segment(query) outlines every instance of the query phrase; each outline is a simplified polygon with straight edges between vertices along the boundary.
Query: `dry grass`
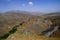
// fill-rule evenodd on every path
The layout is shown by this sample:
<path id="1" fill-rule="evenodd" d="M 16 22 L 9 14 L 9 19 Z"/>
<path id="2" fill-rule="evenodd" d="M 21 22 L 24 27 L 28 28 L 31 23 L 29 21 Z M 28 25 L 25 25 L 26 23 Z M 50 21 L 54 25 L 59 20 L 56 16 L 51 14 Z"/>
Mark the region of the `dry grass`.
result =
<path id="1" fill-rule="evenodd" d="M 50 38 L 42 36 L 40 36 L 29 34 L 23 35 L 25 34 L 19 34 L 21 35 L 17 34 L 14 34 L 10 36 L 5 40 L 60 40 L 60 38 Z"/>

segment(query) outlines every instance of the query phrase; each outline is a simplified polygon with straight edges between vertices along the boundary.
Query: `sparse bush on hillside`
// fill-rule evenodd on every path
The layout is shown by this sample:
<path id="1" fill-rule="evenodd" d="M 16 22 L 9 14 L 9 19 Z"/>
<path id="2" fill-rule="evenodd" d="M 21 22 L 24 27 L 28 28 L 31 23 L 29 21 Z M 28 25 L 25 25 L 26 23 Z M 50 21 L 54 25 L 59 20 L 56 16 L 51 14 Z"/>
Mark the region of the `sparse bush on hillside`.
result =
<path id="1" fill-rule="evenodd" d="M 55 16 L 48 16 L 47 19 L 51 21 L 52 21 L 53 24 L 52 27 L 55 26 L 59 26 L 58 30 L 55 31 L 51 36 L 51 37 L 55 37 L 60 38 L 60 15 L 58 16 L 59 15 Z"/>
<path id="2" fill-rule="evenodd" d="M 11 34 L 7 33 L 0 38 L 5 39 Z"/>
<path id="3" fill-rule="evenodd" d="M 11 31 L 8 32 L 12 34 L 15 33 L 17 30 L 17 28 L 13 28 Z"/>
<path id="4" fill-rule="evenodd" d="M 21 24 L 22 26 L 24 22 L 20 23 L 20 24 L 13 27 L 12 30 L 11 30 L 7 33 L 1 37 L 0 36 L 0 40 L 6 39 L 8 36 L 16 32 L 17 31 L 17 27 L 21 26 Z"/>
<path id="5" fill-rule="evenodd" d="M 15 25 L 14 27 L 19 27 L 19 25 Z"/>
<path id="6" fill-rule="evenodd" d="M 22 22 L 18 25 L 23 25 L 25 23 L 23 22 Z"/>
<path id="7" fill-rule="evenodd" d="M 55 25 L 56 27 L 56 25 L 60 26 L 60 16 L 48 16 L 47 19 L 51 21 L 52 21 L 53 25 Z"/>
<path id="8" fill-rule="evenodd" d="M 5 39 L 10 35 L 16 32 L 17 30 L 17 28 L 14 28 L 7 33 L 1 37 L 0 38 L 1 39 Z"/>

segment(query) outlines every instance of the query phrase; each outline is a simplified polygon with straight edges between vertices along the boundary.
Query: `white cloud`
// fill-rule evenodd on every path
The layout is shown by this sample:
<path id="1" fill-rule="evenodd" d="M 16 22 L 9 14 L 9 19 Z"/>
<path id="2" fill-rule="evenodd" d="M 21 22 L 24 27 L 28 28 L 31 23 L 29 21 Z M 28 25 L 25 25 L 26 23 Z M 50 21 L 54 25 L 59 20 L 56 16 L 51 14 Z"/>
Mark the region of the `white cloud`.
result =
<path id="1" fill-rule="evenodd" d="M 29 5 L 33 5 L 33 2 L 28 2 Z"/>

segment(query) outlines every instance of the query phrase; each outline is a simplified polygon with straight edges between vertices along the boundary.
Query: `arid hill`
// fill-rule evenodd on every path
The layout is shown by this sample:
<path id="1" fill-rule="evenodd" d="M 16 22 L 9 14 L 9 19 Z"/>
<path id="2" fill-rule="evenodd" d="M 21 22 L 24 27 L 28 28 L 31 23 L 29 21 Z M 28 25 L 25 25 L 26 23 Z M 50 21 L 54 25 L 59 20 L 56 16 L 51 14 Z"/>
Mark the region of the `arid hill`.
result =
<path id="1" fill-rule="evenodd" d="M 13 28 L 11 27 L 13 27 L 17 24 L 18 24 L 23 21 L 25 22 L 29 20 L 34 17 L 35 16 L 33 16 L 29 14 L 27 13 L 29 12 L 22 11 L 24 12 L 20 11 L 7 11 L 9 12 L 1 13 L 0 16 L 0 36 L 4 35 L 6 33 L 10 30 Z"/>
<path id="2" fill-rule="evenodd" d="M 45 19 L 46 19 L 52 22 L 53 24 L 53 26 L 59 26 L 58 30 L 57 30 L 54 32 L 53 33 L 51 36 L 51 37 L 60 38 L 60 12 L 55 12 L 57 13 L 52 13 L 45 15 L 44 14 Z M 52 15 L 52 16 L 51 17 L 51 15 Z"/>
<path id="3" fill-rule="evenodd" d="M 48 15 L 46 14 L 46 15 L 42 15 L 42 16 L 40 15 L 40 16 L 37 16 L 37 15 L 32 15 L 32 14 L 30 14 L 30 12 L 26 12 L 26 11 L 10 11 L 0 14 L 0 38 L 1 40 L 5 40 L 6 39 L 6 40 L 59 40 L 59 38 L 60 36 L 58 36 L 60 31 L 57 30 L 60 30 L 60 22 L 59 21 L 60 21 L 60 17 L 59 17 L 60 15 L 59 16 L 58 15 L 55 15 L 56 13 L 54 15 L 51 16 L 50 14 Z M 48 38 L 46 34 L 48 34 L 50 31 L 51 33 Z M 55 27 L 59 26 L 59 28 L 56 30 L 54 29 Z M 54 31 L 55 30 L 55 31 Z M 52 31 L 53 31 L 53 32 Z M 56 34 L 56 35 L 55 35 Z M 50 38 L 49 38 L 50 37 Z"/>

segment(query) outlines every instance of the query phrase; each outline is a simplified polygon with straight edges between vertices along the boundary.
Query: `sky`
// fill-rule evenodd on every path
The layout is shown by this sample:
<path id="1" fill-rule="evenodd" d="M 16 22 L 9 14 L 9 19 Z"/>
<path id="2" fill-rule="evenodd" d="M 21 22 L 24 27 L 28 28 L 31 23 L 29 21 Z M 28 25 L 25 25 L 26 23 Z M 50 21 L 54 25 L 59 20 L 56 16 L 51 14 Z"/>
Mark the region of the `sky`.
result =
<path id="1" fill-rule="evenodd" d="M 0 12 L 4 12 L 14 10 L 20 10 L 24 11 L 37 12 L 49 13 L 50 12 L 60 12 L 60 0 L 0 0 Z"/>

